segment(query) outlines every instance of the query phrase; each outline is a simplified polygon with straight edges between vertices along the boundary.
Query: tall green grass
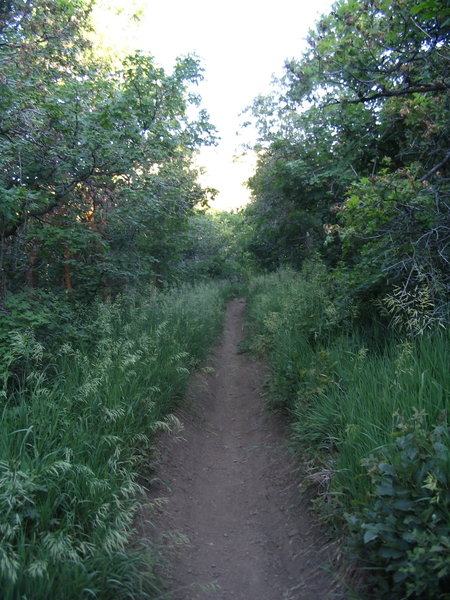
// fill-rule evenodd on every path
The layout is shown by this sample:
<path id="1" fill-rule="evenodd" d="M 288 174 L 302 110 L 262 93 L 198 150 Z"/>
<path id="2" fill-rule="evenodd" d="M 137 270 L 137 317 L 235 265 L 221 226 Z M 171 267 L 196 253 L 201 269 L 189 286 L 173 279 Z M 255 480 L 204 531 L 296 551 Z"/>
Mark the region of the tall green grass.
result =
<path id="1" fill-rule="evenodd" d="M 21 371 L 14 374 L 13 364 L 4 370 L 14 381 L 5 380 L 0 402 L 0 586 L 2 600 L 84 599 L 153 598 L 158 597 L 158 583 L 154 570 L 156 559 L 150 549 L 132 549 L 129 544 L 133 521 L 143 489 L 138 480 L 138 474 L 151 446 L 154 432 L 161 427 L 170 428 L 170 412 L 184 392 L 191 371 L 205 355 L 220 327 L 226 286 L 219 284 L 206 284 L 167 292 L 149 291 L 146 296 L 122 298 L 113 304 L 98 306 L 88 325 L 97 337 L 80 349 L 64 343 L 52 357 L 45 356 L 45 348 L 29 334 L 15 334 L 7 360 L 20 362 Z"/>
<path id="2" fill-rule="evenodd" d="M 371 556 L 379 568 L 382 556 L 389 557 L 377 532 L 369 541 L 365 531 L 383 520 L 373 507 L 379 499 L 377 490 L 388 490 L 387 483 L 374 485 L 374 471 L 385 463 L 397 464 L 400 451 L 393 441 L 406 431 L 419 439 L 432 437 L 436 426 L 444 427 L 447 434 L 450 384 L 448 333 L 442 329 L 409 339 L 375 324 L 365 331 L 358 327 L 355 320 L 356 308 L 335 301 L 333 281 L 320 263 L 312 262 L 300 274 L 287 270 L 253 279 L 249 289 L 248 316 L 251 348 L 268 356 L 271 371 L 268 393 L 270 406 L 288 410 L 292 420 L 292 444 L 309 462 L 309 482 L 317 487 L 318 497 L 316 503 L 323 516 L 343 531 L 354 514 L 359 514 L 359 550 L 367 543 L 379 542 L 381 556 Z M 436 477 L 444 492 L 438 497 L 443 516 L 448 513 L 447 534 L 450 529 L 450 448 L 443 450 L 438 469 L 433 452 L 434 442 L 428 441 L 414 459 L 416 466 L 406 465 L 410 451 L 397 467 L 398 491 L 402 499 L 411 497 L 410 512 L 423 497 L 434 503 L 426 484 L 427 469 Z M 386 502 L 380 510 L 391 514 L 390 529 L 395 530 L 408 515 L 393 516 L 397 506 L 406 506 L 396 498 L 394 508 Z M 437 535 L 431 524 L 419 521 L 416 527 L 429 533 L 430 547 L 436 547 Z M 450 577 L 450 554 L 447 567 L 438 575 L 429 564 L 430 581 Z M 400 554 L 415 550 L 414 544 L 403 540 Z M 440 589 L 429 585 L 430 598 L 442 598 Z M 420 447 L 418 440 L 411 442 L 406 433 L 404 444 Z M 405 560 L 404 568 L 412 572 L 411 561 Z M 409 473 L 409 483 L 405 483 L 402 470 Z M 379 457 L 377 467 L 373 466 L 371 457 Z M 362 517 L 360 513 L 372 509 L 371 515 Z M 391 598 L 399 597 L 390 588 Z M 399 428 L 400 423 L 415 423 Z"/>
<path id="3" fill-rule="evenodd" d="M 340 495 L 339 505 L 347 510 L 367 492 L 368 480 L 361 466 L 361 459 L 369 455 L 377 448 L 390 442 L 398 420 L 397 414 L 409 419 L 418 411 L 426 414 L 425 424 L 429 428 L 440 421 L 442 412 L 448 409 L 449 390 L 448 369 L 448 341 L 442 332 L 437 332 L 428 337 L 412 341 L 396 342 L 390 339 L 381 353 L 370 353 L 360 338 L 338 337 L 325 351 L 320 351 L 301 378 L 298 397 L 292 412 L 294 420 L 293 440 L 302 449 L 328 448 L 333 465 L 334 478 L 331 490 Z"/>

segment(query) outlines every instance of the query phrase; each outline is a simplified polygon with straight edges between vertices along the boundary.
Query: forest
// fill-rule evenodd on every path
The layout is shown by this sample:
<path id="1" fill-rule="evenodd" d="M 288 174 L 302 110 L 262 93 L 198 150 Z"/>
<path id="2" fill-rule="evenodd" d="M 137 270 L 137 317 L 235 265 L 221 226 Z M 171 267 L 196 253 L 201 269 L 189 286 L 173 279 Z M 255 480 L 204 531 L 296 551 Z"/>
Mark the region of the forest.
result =
<path id="1" fill-rule="evenodd" d="M 338 0 L 309 33 L 305 54 L 286 62 L 271 94 L 255 98 L 245 117 L 257 131 L 257 168 L 247 184 L 253 201 L 236 213 L 214 212 L 208 207 L 216 191 L 200 186 L 195 158 L 201 147 L 215 144 L 217 133 L 197 91 L 205 72 L 194 55 L 179 58 L 169 73 L 150 56 L 139 51 L 121 60 L 98 52 L 92 42 L 91 0 L 2 0 L 0 7 L 0 583 L 3 600 L 162 598 L 158 556 L 150 541 L 135 543 L 132 524 L 152 477 L 145 467 L 158 433 L 177 427 L 172 412 L 183 397 L 191 374 L 200 366 L 221 330 L 224 304 L 233 297 L 247 298 L 246 353 L 263 357 L 269 366 L 267 408 L 285 413 L 290 421 L 290 442 L 303 465 L 315 515 L 333 538 L 340 539 L 351 567 L 360 574 L 358 598 L 444 600 L 450 598 L 450 459 L 448 327 L 450 212 L 450 9 L 446 0 Z"/>

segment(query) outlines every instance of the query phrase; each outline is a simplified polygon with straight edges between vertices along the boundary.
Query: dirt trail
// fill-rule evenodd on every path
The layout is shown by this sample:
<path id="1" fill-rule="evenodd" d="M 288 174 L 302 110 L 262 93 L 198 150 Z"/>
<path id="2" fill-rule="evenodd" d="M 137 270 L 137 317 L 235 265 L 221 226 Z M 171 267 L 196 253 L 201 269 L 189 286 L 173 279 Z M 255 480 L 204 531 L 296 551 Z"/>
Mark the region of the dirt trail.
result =
<path id="1" fill-rule="evenodd" d="M 176 551 L 170 593 L 165 597 L 178 600 L 323 600 L 328 597 L 341 598 L 330 574 L 326 571 L 328 556 L 324 542 L 299 496 L 298 485 L 292 473 L 292 461 L 286 448 L 286 432 L 279 418 L 265 410 L 261 392 L 265 373 L 262 365 L 239 353 L 238 344 L 242 337 L 244 300 L 234 300 L 228 305 L 223 336 L 208 364 L 215 370 L 195 376 L 188 399 L 178 416 L 184 424 L 181 441 L 170 437 L 162 439 L 156 469 L 158 484 L 157 495 L 166 497 L 168 502 L 156 512 L 142 516 L 139 535 L 157 536 L 173 532 L 189 539 L 189 545 L 183 545 Z M 144 523 L 146 516 L 151 522 Z"/>

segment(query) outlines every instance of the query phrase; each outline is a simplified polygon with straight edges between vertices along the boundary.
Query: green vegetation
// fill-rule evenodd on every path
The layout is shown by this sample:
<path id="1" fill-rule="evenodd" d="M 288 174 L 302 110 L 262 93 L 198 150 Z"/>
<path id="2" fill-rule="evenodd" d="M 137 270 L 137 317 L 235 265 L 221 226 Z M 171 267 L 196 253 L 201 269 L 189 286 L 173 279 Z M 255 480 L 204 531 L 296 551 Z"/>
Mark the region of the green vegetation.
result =
<path id="1" fill-rule="evenodd" d="M 42 291 L 54 293 L 63 290 L 73 300 L 80 299 L 85 302 L 101 293 L 106 300 L 126 288 L 178 281 L 189 217 L 195 213 L 195 207 L 207 201 L 211 191 L 201 189 L 196 180 L 197 172 L 193 165 L 193 155 L 200 146 L 214 142 L 213 129 L 194 89 L 203 76 L 198 59 L 189 56 L 178 60 L 168 74 L 149 56 L 139 53 L 126 57 L 119 66 L 95 55 L 88 42 L 91 2 L 52 0 L 41 2 L 17 0 L 2 4 L 0 15 L 1 88 L 0 103 L 0 307 L 4 304 L 7 295 L 25 291 L 31 296 Z"/>
<path id="2" fill-rule="evenodd" d="M 184 259 L 179 271 L 183 278 L 188 281 L 206 280 L 210 278 L 226 279 L 233 282 L 244 282 L 253 273 L 257 272 L 254 257 L 246 247 L 246 241 L 251 234 L 251 225 L 244 222 L 241 214 L 215 211 L 199 211 L 189 219 L 189 235 L 183 255 Z"/>
<path id="3" fill-rule="evenodd" d="M 450 592 L 449 398 L 448 349 L 449 284 L 450 108 L 449 9 L 442 0 L 339 0 L 310 33 L 304 56 L 285 63 L 284 75 L 271 95 L 257 98 L 247 112 L 259 131 L 257 170 L 248 183 L 254 197 L 244 216 L 253 225 L 246 243 L 261 268 L 274 272 L 251 281 L 249 307 L 250 347 L 267 355 L 270 361 L 269 401 L 272 407 L 287 409 L 292 419 L 292 445 L 309 457 L 309 480 L 319 494 L 315 502 L 323 517 L 348 539 L 351 552 L 367 570 L 368 594 L 378 599 L 446 599 Z"/>
<path id="4" fill-rule="evenodd" d="M 351 536 L 352 551 L 375 573 L 369 589 L 376 588 L 377 598 L 403 598 L 406 589 L 409 597 L 444 598 L 448 588 L 449 567 L 448 538 L 450 520 L 450 456 L 448 410 L 450 379 L 448 371 L 448 337 L 445 331 L 437 330 L 419 337 L 403 338 L 374 324 L 369 328 L 359 328 L 354 306 L 344 313 L 333 297 L 334 280 L 321 262 L 307 262 L 301 273 L 286 270 L 253 279 L 250 284 L 249 301 L 250 348 L 268 355 L 270 363 L 269 400 L 271 406 L 287 410 L 292 418 L 292 443 L 301 456 L 308 458 L 309 472 L 307 479 L 318 495 L 317 506 L 322 516 L 342 533 Z"/>
<path id="5" fill-rule="evenodd" d="M 159 67 L 150 55 L 136 53 L 118 60 L 91 44 L 91 0 L 9 0 L 0 4 L 0 559 L 0 585 L 4 599 L 156 598 L 160 592 L 154 551 L 130 546 L 132 523 L 146 481 L 141 467 L 157 430 L 177 425 L 170 413 L 219 328 L 223 300 L 248 280 L 249 347 L 270 359 L 269 402 L 272 408 L 287 410 L 292 420 L 292 444 L 308 461 L 307 480 L 316 491 L 315 505 L 323 519 L 345 539 L 358 564 L 367 568 L 368 592 L 378 599 L 446 600 L 450 593 L 450 460 L 448 347 L 450 147 L 449 9 L 445 0 L 339 0 L 310 33 L 305 55 L 288 63 L 273 95 L 257 98 L 249 112 L 259 134 L 257 170 L 248 182 L 254 199 L 245 212 L 233 214 L 206 212 L 215 190 L 200 188 L 193 157 L 202 145 L 215 143 L 214 130 L 195 90 L 203 71 L 193 55 L 178 59 L 170 73 Z"/>
<path id="6" fill-rule="evenodd" d="M 228 289 L 223 285 L 204 284 L 168 292 L 149 290 L 146 295 L 119 298 L 114 304 L 100 304 L 89 316 L 92 340 L 80 348 L 66 343 L 49 355 L 43 345 L 27 333 L 13 335 L 3 377 L 0 424 L 0 528 L 2 539 L 0 562 L 0 586 L 4 600 L 29 597 L 34 599 L 63 598 L 78 600 L 82 598 L 150 598 L 156 596 L 158 583 L 154 571 L 155 558 L 150 547 L 146 549 L 129 547 L 133 519 L 139 500 L 143 498 L 142 465 L 152 445 L 154 432 L 161 428 L 170 428 L 174 421 L 169 414 L 183 393 L 190 373 L 204 356 L 220 328 L 223 301 Z"/>
<path id="7" fill-rule="evenodd" d="M 414 310 L 416 301 L 428 302 L 430 310 L 422 313 L 425 327 L 445 322 L 448 315 L 448 200 L 450 192 L 450 97 L 449 10 L 442 0 L 340 0 L 329 14 L 322 17 L 308 37 L 308 48 L 300 59 L 286 62 L 284 76 L 271 96 L 257 98 L 249 112 L 259 132 L 257 170 L 249 182 L 254 198 L 246 217 L 255 225 L 249 245 L 262 267 L 272 269 L 286 263 L 298 269 L 311 252 L 319 252 L 328 266 L 334 269 L 346 301 L 355 301 L 371 315 L 380 308 L 380 301 L 392 294 L 400 312 Z"/>
<path id="8" fill-rule="evenodd" d="M 370 567 L 374 566 L 385 571 L 389 576 L 381 581 L 378 577 L 375 583 L 389 597 L 404 597 L 405 590 L 408 597 L 435 598 L 446 598 L 448 590 L 450 550 L 449 535 L 450 500 L 449 496 L 450 472 L 449 430 L 444 421 L 430 430 L 423 424 L 424 414 L 417 413 L 409 422 L 400 421 L 394 442 L 377 451 L 377 456 L 371 456 L 362 463 L 369 471 L 373 496 L 365 506 L 346 516 L 355 534 L 355 546 Z"/>

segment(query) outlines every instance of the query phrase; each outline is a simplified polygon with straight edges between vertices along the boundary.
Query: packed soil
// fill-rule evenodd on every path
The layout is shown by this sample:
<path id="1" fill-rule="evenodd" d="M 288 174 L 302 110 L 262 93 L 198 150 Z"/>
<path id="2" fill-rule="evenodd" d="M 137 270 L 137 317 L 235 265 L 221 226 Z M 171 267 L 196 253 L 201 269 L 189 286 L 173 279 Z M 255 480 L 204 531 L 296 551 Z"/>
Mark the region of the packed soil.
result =
<path id="1" fill-rule="evenodd" d="M 138 526 L 139 534 L 161 542 L 162 547 L 174 549 L 170 558 L 169 589 L 163 596 L 174 600 L 323 600 L 327 598 L 344 598 L 330 567 L 330 550 L 299 491 L 300 476 L 287 446 L 287 430 L 282 418 L 266 409 L 262 394 L 265 377 L 264 366 L 238 350 L 242 338 L 245 302 L 237 298 L 228 304 L 223 335 L 207 364 L 194 378 L 185 402 L 177 414 L 184 427 L 180 435 L 162 436 L 156 450 L 154 488 L 151 492 L 152 507 L 141 515 Z"/>

